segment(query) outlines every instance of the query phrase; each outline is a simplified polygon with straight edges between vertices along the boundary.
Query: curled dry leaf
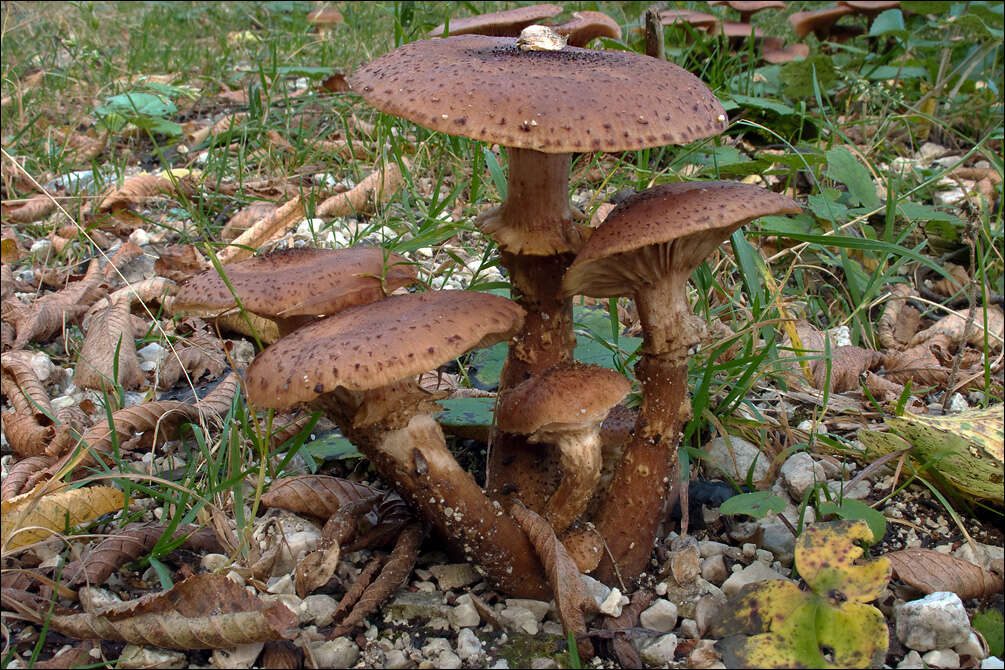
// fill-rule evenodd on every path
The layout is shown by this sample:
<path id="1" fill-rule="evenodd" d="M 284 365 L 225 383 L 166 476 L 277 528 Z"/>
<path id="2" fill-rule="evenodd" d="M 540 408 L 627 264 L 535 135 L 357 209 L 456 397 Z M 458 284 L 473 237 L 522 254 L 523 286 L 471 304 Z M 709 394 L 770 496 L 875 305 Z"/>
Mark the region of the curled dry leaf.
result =
<path id="1" fill-rule="evenodd" d="M 370 499 L 383 493 L 381 490 L 344 479 L 323 475 L 303 475 L 284 478 L 274 481 L 269 490 L 262 497 L 262 504 L 266 507 L 282 508 L 295 513 L 327 519 L 336 513 L 341 505 L 360 500 Z"/>
<path id="2" fill-rule="evenodd" d="M 77 387 L 114 390 L 116 384 L 127 390 L 139 388 L 145 381 L 136 350 L 130 314 L 130 300 L 127 294 L 108 305 L 91 320 L 75 366 L 73 380 Z"/>
<path id="3" fill-rule="evenodd" d="M 948 353 L 952 348 L 950 337 L 943 333 L 937 333 L 926 341 L 899 352 L 886 356 L 883 363 L 886 378 L 901 385 L 911 381 L 916 385 L 942 387 L 947 383 L 951 369 L 951 361 Z M 982 368 L 970 368 L 976 361 L 970 360 L 961 365 L 958 379 L 965 379 Z M 983 386 L 983 374 L 974 377 L 963 389 L 979 388 Z M 941 358 L 936 352 L 943 354 Z"/>
<path id="4" fill-rule="evenodd" d="M 59 144 L 59 151 L 53 152 L 62 154 L 60 160 L 70 162 L 77 165 L 88 164 L 103 153 L 107 145 L 109 133 L 105 132 L 95 139 L 86 135 L 72 131 L 64 133 L 56 128 L 49 129 L 54 142 Z"/>
<path id="5" fill-rule="evenodd" d="M 964 341 L 968 313 L 964 312 L 951 312 L 940 319 L 930 327 L 917 333 L 911 340 L 911 347 L 921 345 L 928 342 L 938 335 L 945 335 L 953 345 L 958 345 Z M 989 345 L 992 351 L 1000 350 L 1005 336 L 1005 314 L 1000 306 L 992 305 L 987 308 L 987 333 Z M 966 343 L 979 348 L 983 348 L 985 336 L 984 319 L 981 310 L 977 310 Z"/>
<path id="6" fill-rule="evenodd" d="M 263 668 L 269 668 L 273 670 L 298 670 L 303 664 L 303 652 L 290 641 L 272 641 L 265 644 L 258 665 Z"/>
<path id="7" fill-rule="evenodd" d="M 273 423 L 273 431 L 269 438 L 270 444 L 270 448 L 274 450 L 281 446 L 294 437 L 311 421 L 312 417 L 310 413 L 302 412 L 296 416 L 286 415 L 279 415 L 274 418 Z"/>
<path id="8" fill-rule="evenodd" d="M 877 369 L 884 359 L 881 353 L 854 346 L 848 345 L 835 347 L 831 351 L 830 366 L 827 359 L 818 359 L 811 361 L 810 365 L 815 388 L 822 390 L 828 385 L 828 371 L 829 373 L 829 390 L 834 393 L 839 393 L 859 388 L 859 378 L 864 371 Z"/>
<path id="9" fill-rule="evenodd" d="M 165 400 L 144 403 L 116 411 L 112 415 L 111 429 L 107 420 L 94 425 L 83 435 L 84 449 L 77 457 L 69 453 L 49 470 L 54 474 L 72 461 L 77 466 L 87 466 L 93 464 L 97 455 L 110 453 L 116 441 L 124 448 L 126 441 L 142 432 L 145 439 L 149 433 L 148 443 L 155 437 L 159 444 L 176 436 L 177 429 L 182 423 L 199 419 L 199 410 L 188 403 Z"/>
<path id="10" fill-rule="evenodd" d="M 246 644 L 292 638 L 296 631 L 297 617 L 285 604 L 277 601 L 267 604 L 223 575 L 199 574 L 180 582 L 168 591 L 81 614 L 57 606 L 48 620 L 51 628 L 61 634 L 80 639 L 98 639 L 174 649 L 221 649 Z M 40 613 L 49 612 L 49 604 L 35 597 L 35 608 L 7 597 L 4 603 L 33 621 L 41 622 Z"/>
<path id="11" fill-rule="evenodd" d="M 0 389 L 18 413 L 32 415 L 39 424 L 48 425 L 54 415 L 48 394 L 31 365 L 32 353 L 27 351 L 13 351 L 5 354 L 0 361 Z"/>
<path id="12" fill-rule="evenodd" d="M 641 659 L 635 647 L 631 642 L 627 634 L 629 630 L 638 626 L 641 613 L 650 606 L 655 594 L 650 589 L 640 589 L 633 594 L 629 605 L 623 608 L 620 616 L 605 619 L 603 628 L 616 634 L 611 640 L 610 644 L 622 667 L 628 668 L 632 667 L 639 668 L 643 667 Z"/>
<path id="13" fill-rule="evenodd" d="M 0 487 L 0 499 L 7 500 L 31 489 L 27 486 L 33 476 L 49 467 L 53 461 L 50 457 L 43 455 L 22 458 L 9 467 Z"/>
<path id="14" fill-rule="evenodd" d="M 421 524 L 416 522 L 407 527 L 400 535 L 396 544 L 379 575 L 365 591 L 349 613 L 333 630 L 329 637 L 333 639 L 348 634 L 382 603 L 385 599 L 406 582 L 413 569 L 424 534 L 424 530 Z"/>
<path id="15" fill-rule="evenodd" d="M 63 572 L 63 581 L 67 586 L 72 587 L 82 584 L 97 585 L 103 584 L 108 577 L 126 563 L 136 560 L 151 550 L 156 545 L 167 529 L 167 523 L 135 523 L 130 524 L 114 535 L 104 540 L 83 558 L 68 565 Z M 173 539 L 186 538 L 181 546 L 200 551 L 219 553 L 222 549 L 214 531 L 208 528 L 198 529 L 192 525 L 181 525 L 173 533 Z"/>
<path id="16" fill-rule="evenodd" d="M 44 426 L 39 424 L 33 415 L 16 412 L 3 415 L 3 432 L 12 450 L 21 458 L 43 455 L 55 434 L 54 428 L 51 424 Z"/>
<path id="17" fill-rule="evenodd" d="M 169 245 L 162 250 L 159 257 L 154 264 L 154 270 L 159 276 L 167 278 L 175 282 L 180 283 L 192 276 L 202 272 L 212 267 L 211 263 L 205 259 L 194 245 Z"/>
<path id="18" fill-rule="evenodd" d="M 388 558 L 386 554 L 377 551 L 369 560 L 340 600 L 332 615 L 333 621 L 339 621 L 354 607 L 380 570 Z"/>
<path id="19" fill-rule="evenodd" d="M 51 194 L 45 193 L 34 194 L 23 200 L 9 204 L 5 202 L 2 206 L 2 213 L 5 221 L 12 223 L 28 223 L 40 221 L 56 210 L 56 202 Z"/>
<path id="20" fill-rule="evenodd" d="M 150 277 L 117 289 L 109 295 L 109 301 L 114 302 L 118 300 L 128 300 L 132 306 L 138 302 L 146 304 L 152 302 L 162 302 L 165 297 L 174 293 L 177 288 L 175 282 L 163 277 Z"/>
<path id="21" fill-rule="evenodd" d="M 224 264 L 252 256 L 252 250 L 281 235 L 285 229 L 301 219 L 304 214 L 303 204 L 298 194 L 272 213 L 252 225 L 232 241 L 232 245 L 221 250 L 218 254 L 219 261 Z"/>
<path id="22" fill-rule="evenodd" d="M 141 204 L 155 197 L 182 195 L 189 197 L 195 194 L 196 188 L 194 180 L 189 176 L 176 177 L 148 174 L 139 174 L 125 180 L 122 186 L 114 190 L 100 201 L 93 213 L 115 212 L 131 206 Z"/>
<path id="23" fill-rule="evenodd" d="M 401 170 L 396 162 L 389 162 L 369 175 L 347 192 L 338 194 L 323 201 L 316 209 L 316 216 L 321 217 L 337 217 L 348 216 L 364 210 L 372 195 L 374 202 L 387 202 L 403 184 L 403 179 Z"/>
<path id="24" fill-rule="evenodd" d="M 545 519 L 517 502 L 510 509 L 511 516 L 526 534 L 545 569 L 565 632 L 575 634 L 580 656 L 585 659 L 593 658 L 594 650 L 586 630 L 585 613 L 596 611 L 596 602 L 587 594 L 578 568 Z"/>
<path id="25" fill-rule="evenodd" d="M 877 338 L 883 349 L 890 351 L 902 350 L 914 335 L 920 320 L 920 312 L 906 302 L 915 293 L 908 284 L 894 284 L 891 290 L 890 297 L 885 305 L 884 311 L 877 324 Z"/>
<path id="26" fill-rule="evenodd" d="M 233 215 L 226 223 L 220 233 L 221 240 L 228 242 L 232 241 L 255 223 L 271 215 L 277 210 L 278 206 L 270 202 L 262 201 L 256 201 Z"/>
<path id="27" fill-rule="evenodd" d="M 2 544 L 4 551 L 12 550 L 49 537 L 78 524 L 121 509 L 124 502 L 123 492 L 115 488 L 103 486 L 94 486 L 83 488 L 58 491 L 41 497 L 30 495 L 3 501 L 2 506 Z"/>
<path id="28" fill-rule="evenodd" d="M 210 133 L 214 135 L 217 135 L 242 126 L 248 118 L 248 113 L 244 112 L 237 112 L 225 116 L 218 120 L 212 127 Z M 247 102 L 247 93 L 242 90 L 230 92 L 228 93 L 242 97 Z"/>
<path id="29" fill-rule="evenodd" d="M 951 277 L 943 277 L 932 282 L 932 289 L 943 296 L 949 297 L 955 295 L 960 291 L 970 282 L 970 278 L 965 268 L 954 263 L 947 262 L 944 268 Z"/>
<path id="30" fill-rule="evenodd" d="M 891 562 L 895 575 L 903 582 L 925 593 L 931 593 L 945 591 L 956 593 L 961 599 L 984 598 L 1000 592 L 1005 588 L 1005 582 L 1002 577 L 968 561 L 949 555 L 926 549 L 906 549 L 898 551 L 890 552 L 885 555 Z"/>
<path id="31" fill-rule="evenodd" d="M 211 378 L 221 375 L 227 364 L 222 352 L 209 351 L 195 346 L 189 346 L 182 348 L 176 347 L 175 351 L 166 358 L 160 370 L 158 377 L 158 388 L 162 390 L 170 389 L 186 374 L 194 383 L 205 375 Z"/>
<path id="32" fill-rule="evenodd" d="M 202 416 L 206 418 L 214 418 L 220 422 L 230 410 L 234 399 L 241 387 L 241 381 L 238 373 L 232 372 L 225 377 L 204 397 L 195 403 Z"/>

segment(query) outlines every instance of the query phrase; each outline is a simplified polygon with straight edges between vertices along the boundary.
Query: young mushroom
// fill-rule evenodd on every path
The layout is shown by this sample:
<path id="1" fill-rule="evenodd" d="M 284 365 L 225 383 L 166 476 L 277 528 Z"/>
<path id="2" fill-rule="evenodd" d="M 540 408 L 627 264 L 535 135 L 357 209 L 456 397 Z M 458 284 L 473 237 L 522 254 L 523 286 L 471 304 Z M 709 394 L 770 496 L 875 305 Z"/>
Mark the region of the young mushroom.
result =
<path id="1" fill-rule="evenodd" d="M 582 514 L 594 492 L 601 475 L 602 464 L 600 427 L 611 408 L 618 404 L 630 391 L 630 385 L 624 376 L 610 369 L 582 364 L 573 364 L 565 366 L 557 366 L 506 391 L 501 397 L 496 413 L 496 422 L 500 430 L 510 433 L 527 435 L 527 442 L 553 444 L 559 451 L 563 476 L 560 484 L 547 502 L 545 516 L 557 535 L 561 534 Z"/>
<path id="2" fill-rule="evenodd" d="M 440 291 L 392 296 L 372 304 L 353 307 L 303 327 L 261 352 L 247 369 L 246 384 L 249 399 L 256 407 L 282 408 L 311 401 L 338 425 L 343 434 L 368 457 L 382 477 L 391 482 L 454 547 L 486 574 L 498 589 L 519 597 L 545 598 L 550 589 L 525 535 L 499 505 L 487 498 L 471 476 L 456 463 L 434 418 L 440 412 L 432 396 L 418 387 L 414 376 L 448 362 L 471 349 L 508 340 L 522 324 L 523 309 L 503 297 L 468 291 Z"/>
<path id="3" fill-rule="evenodd" d="M 505 202 L 476 221 L 482 230 L 499 244 L 501 264 L 509 271 L 513 298 L 528 312 L 523 328 L 510 348 L 499 387 L 503 391 L 548 368 L 573 361 L 572 300 L 560 294 L 562 276 L 586 237 L 586 228 L 575 223 L 569 203 L 569 175 L 573 152 L 622 151 L 689 142 L 718 134 L 726 128 L 727 117 L 720 103 L 701 81 L 676 65 L 634 53 L 566 47 L 556 51 L 520 50 L 516 40 L 471 35 L 409 43 L 361 67 L 349 79 L 351 86 L 376 108 L 433 129 L 507 147 L 509 176 Z M 515 435 L 495 435 L 489 461 L 487 488 L 495 496 L 512 491 L 531 509 L 542 510 L 551 491 L 532 489 L 539 451 Z"/>
<path id="4" fill-rule="evenodd" d="M 172 300 L 171 309 L 175 314 L 217 317 L 238 310 L 235 293 L 246 311 L 276 322 L 279 338 L 320 316 L 329 315 L 351 306 L 378 301 L 396 289 L 417 282 L 417 270 L 405 257 L 376 247 L 353 247 L 340 249 L 297 248 L 275 252 L 225 265 L 226 282 L 214 268 L 197 275 L 184 283 Z"/>
<path id="5" fill-rule="evenodd" d="M 635 370 L 642 387 L 643 401 L 635 429 L 594 520 L 614 559 L 603 559 L 596 574 L 603 582 L 614 583 L 617 576 L 627 580 L 638 576 L 647 564 L 659 524 L 672 465 L 675 461 L 680 428 L 688 415 L 687 387 L 688 350 L 698 343 L 703 322 L 692 314 L 687 297 L 687 280 L 692 271 L 736 229 L 759 216 L 801 212 L 792 199 L 748 184 L 722 182 L 662 184 L 633 195 L 618 205 L 586 243 L 567 273 L 564 285 L 567 295 L 581 294 L 595 297 L 634 296 L 643 329 L 643 346 Z"/>

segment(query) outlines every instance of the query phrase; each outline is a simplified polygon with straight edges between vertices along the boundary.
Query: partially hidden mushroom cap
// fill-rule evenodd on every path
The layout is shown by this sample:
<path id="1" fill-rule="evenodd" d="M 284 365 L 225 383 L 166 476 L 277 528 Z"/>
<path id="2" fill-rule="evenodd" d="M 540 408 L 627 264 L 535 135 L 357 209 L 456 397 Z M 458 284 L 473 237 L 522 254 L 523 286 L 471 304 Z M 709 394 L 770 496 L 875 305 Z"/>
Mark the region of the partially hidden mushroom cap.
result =
<path id="1" fill-rule="evenodd" d="M 665 10 L 660 12 L 660 19 L 662 24 L 667 26 L 676 24 L 685 23 L 697 29 L 706 30 L 715 26 L 719 20 L 716 16 L 706 13 L 689 10 L 683 10 L 676 9 L 672 10 Z"/>
<path id="2" fill-rule="evenodd" d="M 827 7 L 822 10 L 798 12 L 789 16 L 788 20 L 793 29 L 799 37 L 804 37 L 813 31 L 818 36 L 828 33 L 839 18 L 855 12 L 854 8 L 844 5 L 838 5 L 831 7 Z"/>
<path id="3" fill-rule="evenodd" d="M 803 43 L 794 43 L 782 49 L 765 49 L 762 53 L 762 58 L 767 62 L 771 64 L 780 64 L 805 59 L 809 56 L 810 50 L 809 46 Z"/>
<path id="4" fill-rule="evenodd" d="M 470 34 L 510 37 L 518 35 L 523 28 L 544 19 L 553 17 L 562 12 L 562 7 L 555 4 L 539 4 L 451 20 L 449 24 L 449 34 L 452 36 Z M 428 33 L 428 37 L 441 37 L 447 25 L 441 24 Z"/>
<path id="5" fill-rule="evenodd" d="M 734 0 L 722 2 L 709 2 L 710 5 L 726 5 L 741 14 L 742 21 L 747 22 L 754 13 L 769 9 L 785 9 L 785 3 L 779 0 Z"/>
<path id="6" fill-rule="evenodd" d="M 488 346 L 511 338 L 523 323 L 524 310 L 506 298 L 472 291 L 437 291 L 392 296 L 376 303 L 351 308 L 301 328 L 263 351 L 248 368 L 246 382 L 250 398 L 257 406 L 279 408 L 311 400 L 338 387 L 356 391 L 375 389 L 438 367 L 471 349 Z"/>
<path id="7" fill-rule="evenodd" d="M 625 377 L 616 371 L 598 366 L 578 364 L 557 366 L 537 375 L 506 391 L 500 400 L 496 413 L 497 428 L 505 432 L 539 436 L 548 441 L 547 435 L 566 430 L 575 430 L 593 425 L 598 429 L 612 407 L 618 404 L 632 389 Z"/>
<path id="8" fill-rule="evenodd" d="M 308 14 L 307 18 L 310 23 L 317 26 L 328 26 L 344 22 L 344 17 L 338 10 L 331 8 L 319 9 L 313 11 Z"/>
<path id="9" fill-rule="evenodd" d="M 375 247 L 353 247 L 340 249 L 298 248 L 270 253 L 224 266 L 227 279 L 247 311 L 263 316 L 285 318 L 297 316 L 315 316 L 331 314 L 351 306 L 377 301 L 394 290 L 417 281 L 417 270 L 403 256 Z M 224 312 L 236 307 L 233 295 L 222 277 L 213 269 L 191 278 L 180 289 L 175 297 L 174 310 L 178 314 Z"/>
<path id="10" fill-rule="evenodd" d="M 641 284 L 652 284 L 671 273 L 689 274 L 707 255 L 740 226 L 754 219 L 771 214 L 794 214 L 802 210 L 791 198 L 752 185 L 732 182 L 690 182 L 659 185 L 633 195 L 619 204 L 593 233 L 568 270 L 563 283 L 563 291 L 568 295 L 580 294 L 598 297 L 629 295 Z"/>
<path id="11" fill-rule="evenodd" d="M 594 50 L 566 47 L 558 51 L 521 51 L 516 40 L 472 35 L 414 42 L 401 47 L 365 65 L 350 76 L 349 83 L 370 104 L 384 112 L 413 121 L 433 130 L 507 146 L 552 153 L 569 153 L 587 151 L 623 151 L 670 144 L 681 144 L 722 133 L 728 120 L 719 101 L 699 79 L 676 65 L 635 53 Z"/>
<path id="12" fill-rule="evenodd" d="M 591 11 L 574 12 L 570 21 L 552 27 L 556 32 L 567 37 L 569 45 L 579 47 L 584 46 L 597 37 L 607 37 L 613 39 L 620 39 L 622 35 L 621 29 L 617 22 L 609 16 L 601 12 Z"/>

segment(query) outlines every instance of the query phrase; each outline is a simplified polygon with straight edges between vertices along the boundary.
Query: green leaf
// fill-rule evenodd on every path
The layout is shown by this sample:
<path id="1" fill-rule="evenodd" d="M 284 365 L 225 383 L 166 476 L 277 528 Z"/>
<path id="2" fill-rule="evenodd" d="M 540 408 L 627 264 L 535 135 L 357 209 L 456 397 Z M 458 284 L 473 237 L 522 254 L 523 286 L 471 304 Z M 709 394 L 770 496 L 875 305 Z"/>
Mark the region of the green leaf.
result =
<path id="1" fill-rule="evenodd" d="M 828 502 L 821 503 L 818 508 L 818 512 L 823 516 L 833 514 L 847 520 L 861 520 L 867 523 L 876 541 L 882 539 L 886 532 L 886 519 L 881 513 L 858 500 L 846 499 L 839 504 Z"/>
<path id="2" fill-rule="evenodd" d="M 308 454 L 317 459 L 327 461 L 358 457 L 361 455 L 352 443 L 335 430 L 303 445 L 300 452 Z"/>
<path id="3" fill-rule="evenodd" d="M 857 543 L 871 543 L 878 540 L 864 521 L 852 521 L 842 520 L 808 525 L 797 539 L 795 549 L 795 565 L 799 573 L 813 591 L 822 596 L 830 598 L 832 592 L 839 592 L 841 601 L 869 602 L 879 597 L 889 581 L 892 569 L 889 560 L 884 557 L 869 561 L 857 562 L 864 552 Z"/>
<path id="4" fill-rule="evenodd" d="M 972 621 L 973 627 L 983 635 L 988 644 L 990 654 L 999 658 L 1005 653 L 1005 625 L 1002 614 L 997 610 L 992 608 L 975 614 Z"/>
<path id="5" fill-rule="evenodd" d="M 469 358 L 469 364 L 471 368 L 468 373 L 473 387 L 484 390 L 494 390 L 498 387 L 502 368 L 506 358 L 508 350 L 507 344 L 503 342 L 488 348 L 475 351 Z"/>
<path id="6" fill-rule="evenodd" d="M 455 398 L 438 401 L 445 411 L 436 419 L 443 427 L 460 426 L 479 426 L 490 427 L 493 422 L 493 412 L 496 400 L 494 397 L 476 397 L 474 398 Z"/>
<path id="7" fill-rule="evenodd" d="M 845 185 L 854 206 L 860 204 L 870 209 L 874 209 L 880 207 L 882 203 L 878 196 L 869 171 L 844 147 L 837 147 L 826 152 L 827 164 L 826 176 Z"/>
<path id="8" fill-rule="evenodd" d="M 849 213 L 849 208 L 845 205 L 838 202 L 841 192 L 835 189 L 823 188 L 819 194 L 812 194 L 807 197 L 807 206 L 814 216 L 820 219 L 836 223 L 846 221 L 850 218 Z"/>
<path id="9" fill-rule="evenodd" d="M 737 106 L 774 112 L 780 115 L 791 115 L 796 114 L 796 110 L 792 107 L 783 103 L 773 100 L 738 94 L 732 94 L 732 100 L 736 102 Z"/>
<path id="10" fill-rule="evenodd" d="M 903 15 L 900 9 L 891 9 L 883 12 L 876 17 L 873 21 L 869 31 L 869 36 L 877 36 L 890 33 L 906 36 L 906 33 Z"/>
<path id="11" fill-rule="evenodd" d="M 837 82 L 837 75 L 834 65 L 828 56 L 817 53 L 804 60 L 785 64 L 779 72 L 779 78 L 783 86 L 783 91 L 786 96 L 796 99 L 814 97 L 814 81 L 821 92 L 825 92 Z"/>
<path id="12" fill-rule="evenodd" d="M 769 491 L 755 491 L 755 492 L 739 494 L 728 499 L 720 507 L 720 513 L 728 515 L 742 514 L 760 519 L 765 517 L 770 512 L 778 513 L 784 510 L 786 505 L 785 499 Z"/>

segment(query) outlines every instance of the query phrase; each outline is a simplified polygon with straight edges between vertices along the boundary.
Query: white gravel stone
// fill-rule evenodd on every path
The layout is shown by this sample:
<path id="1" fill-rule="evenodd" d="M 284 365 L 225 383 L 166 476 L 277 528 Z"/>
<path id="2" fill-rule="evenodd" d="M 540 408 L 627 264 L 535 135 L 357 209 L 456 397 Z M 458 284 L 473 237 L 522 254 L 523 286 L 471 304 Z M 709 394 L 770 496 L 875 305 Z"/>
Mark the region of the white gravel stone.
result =
<path id="1" fill-rule="evenodd" d="M 966 641 L 971 633 L 969 619 L 961 599 L 953 592 L 936 592 L 922 598 L 895 606 L 894 614 L 898 639 L 908 648 L 920 651 L 951 648 Z"/>
<path id="2" fill-rule="evenodd" d="M 610 588 L 598 580 L 588 575 L 581 575 L 584 587 L 589 595 L 593 597 L 598 607 L 607 599 L 611 592 Z"/>
<path id="3" fill-rule="evenodd" d="M 910 650 L 896 666 L 898 670 L 922 670 L 925 666 L 921 656 L 916 650 Z"/>
<path id="4" fill-rule="evenodd" d="M 457 655 L 463 660 L 472 663 L 480 659 L 484 652 L 482 644 L 480 640 L 471 628 L 462 628 L 458 634 L 457 639 Z"/>
<path id="5" fill-rule="evenodd" d="M 794 500 L 801 501 L 808 490 L 817 483 L 826 481 L 826 475 L 823 466 L 816 462 L 809 453 L 802 451 L 791 455 L 782 465 L 780 471 L 786 490 Z"/>
<path id="6" fill-rule="evenodd" d="M 719 555 L 711 556 L 703 560 L 702 564 L 701 573 L 702 578 L 714 584 L 720 585 L 729 577 L 729 572 L 726 567 L 723 555 Z"/>
<path id="7" fill-rule="evenodd" d="M 724 554 L 730 545 L 724 543 L 713 541 L 700 541 L 698 544 L 700 554 L 702 558 L 707 558 L 718 555 Z"/>
<path id="8" fill-rule="evenodd" d="M 675 604 L 665 599 L 661 598 L 654 601 L 652 605 L 641 613 L 640 618 L 640 623 L 643 627 L 660 632 L 667 633 L 673 631 L 676 626 L 678 615 L 678 609 Z"/>
<path id="9" fill-rule="evenodd" d="M 599 611 L 612 617 L 617 617 L 621 615 L 623 607 L 629 604 L 629 599 L 625 596 L 623 596 L 618 588 L 612 588 L 610 593 L 606 599 L 599 606 Z"/>
<path id="10" fill-rule="evenodd" d="M 121 598 L 114 593 L 104 588 L 84 586 L 78 590 L 78 598 L 85 611 L 93 611 L 100 608 L 114 606 L 122 603 Z"/>
<path id="11" fill-rule="evenodd" d="M 264 646 L 264 642 L 251 643 L 228 649 L 218 649 L 213 651 L 211 658 L 212 665 L 219 668 L 251 668 L 260 654 Z"/>
<path id="12" fill-rule="evenodd" d="M 285 574 L 278 577 L 270 578 L 267 584 L 267 592 L 273 594 L 295 594 L 295 587 L 291 574 Z"/>
<path id="13" fill-rule="evenodd" d="M 712 441 L 708 448 L 709 459 L 714 465 L 712 470 L 718 470 L 741 482 L 746 481 L 747 472 L 751 464 L 756 461 L 753 471 L 754 482 L 763 479 L 768 473 L 771 459 L 761 453 L 757 446 L 740 437 L 731 436 L 732 452 L 724 439 L 719 437 Z"/>
<path id="14" fill-rule="evenodd" d="M 678 643 L 677 636 L 672 633 L 658 637 L 644 644 L 640 650 L 640 656 L 645 663 L 654 666 L 665 666 L 674 662 L 674 654 Z"/>
<path id="15" fill-rule="evenodd" d="M 335 639 L 312 643 L 309 648 L 318 668 L 348 668 L 354 666 L 360 654 L 360 648 L 349 637 L 340 637 Z M 406 664 L 393 667 L 405 667 Z M 388 658 L 394 650 L 388 653 Z"/>
<path id="16" fill-rule="evenodd" d="M 209 553 L 202 557 L 200 564 L 203 569 L 209 572 L 216 572 L 224 568 L 232 562 L 229 557 L 225 555 L 216 553 Z"/>
<path id="17" fill-rule="evenodd" d="M 506 606 L 499 614 L 499 619 L 503 626 L 514 632 L 532 635 L 536 635 L 539 629 L 539 620 L 531 610 L 521 606 Z"/>
<path id="18" fill-rule="evenodd" d="M 846 482 L 834 481 L 828 481 L 827 486 L 835 497 L 843 496 L 845 498 L 860 500 L 867 497 L 871 491 L 871 485 L 868 480 L 862 479 L 853 486 L 849 487 Z"/>
<path id="19" fill-rule="evenodd" d="M 339 603 L 330 596 L 323 594 L 312 594 L 304 598 L 300 606 L 301 618 L 301 623 L 313 623 L 320 627 L 329 626 L 332 622 L 332 616 Z"/>
<path id="20" fill-rule="evenodd" d="M 505 600 L 506 606 L 522 607 L 531 611 L 534 615 L 537 621 L 541 621 L 546 617 L 551 606 L 549 602 L 531 599 L 509 598 Z"/>
<path id="21" fill-rule="evenodd" d="M 477 609 L 474 605 L 469 594 L 465 594 L 457 598 L 456 605 L 448 612 L 448 618 L 451 624 L 455 627 L 463 629 L 478 626 L 481 620 L 480 615 Z"/>
<path id="22" fill-rule="evenodd" d="M 731 597 L 743 587 L 749 584 L 774 579 L 786 579 L 784 576 L 773 570 L 767 564 L 757 561 L 755 561 L 745 568 L 732 574 L 721 586 L 722 591 L 727 597 Z"/>
<path id="23" fill-rule="evenodd" d="M 982 661 L 980 666 L 982 670 L 1005 670 L 1005 662 L 1001 659 L 995 656 L 991 656 Z"/>
<path id="24" fill-rule="evenodd" d="M 975 633 L 971 631 L 970 635 L 964 643 L 958 645 L 953 649 L 961 656 L 968 656 L 980 660 L 985 658 L 987 652 Z"/>
<path id="25" fill-rule="evenodd" d="M 927 667 L 942 668 L 960 668 L 960 658 L 956 651 L 949 649 L 939 649 L 930 651 L 922 656 L 923 661 Z"/>
<path id="26" fill-rule="evenodd" d="M 438 583 L 440 589 L 446 591 L 461 588 L 477 582 L 481 578 L 471 565 L 466 563 L 453 564 L 437 565 L 431 566 L 429 570 Z"/>
<path id="27" fill-rule="evenodd" d="M 700 636 L 698 630 L 697 622 L 693 619 L 682 619 L 679 626 L 678 635 L 683 638 L 690 639 L 699 639 Z"/>

